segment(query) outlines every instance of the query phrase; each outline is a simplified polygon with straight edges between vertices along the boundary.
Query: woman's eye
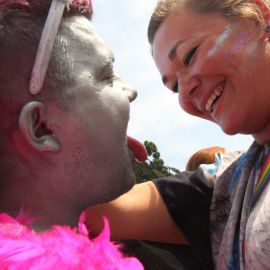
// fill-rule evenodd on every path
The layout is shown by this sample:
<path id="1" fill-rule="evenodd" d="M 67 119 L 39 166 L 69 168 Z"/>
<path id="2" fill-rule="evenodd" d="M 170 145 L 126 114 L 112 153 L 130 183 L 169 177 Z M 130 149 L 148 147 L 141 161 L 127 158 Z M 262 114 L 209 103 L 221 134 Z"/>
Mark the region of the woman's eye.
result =
<path id="1" fill-rule="evenodd" d="M 172 90 L 174 93 L 178 93 L 178 82 L 177 82 L 173 85 Z"/>
<path id="2" fill-rule="evenodd" d="M 184 59 L 183 64 L 184 62 L 184 65 L 188 66 L 190 63 L 198 47 L 197 45 L 196 47 L 192 48 L 188 53 Z"/>

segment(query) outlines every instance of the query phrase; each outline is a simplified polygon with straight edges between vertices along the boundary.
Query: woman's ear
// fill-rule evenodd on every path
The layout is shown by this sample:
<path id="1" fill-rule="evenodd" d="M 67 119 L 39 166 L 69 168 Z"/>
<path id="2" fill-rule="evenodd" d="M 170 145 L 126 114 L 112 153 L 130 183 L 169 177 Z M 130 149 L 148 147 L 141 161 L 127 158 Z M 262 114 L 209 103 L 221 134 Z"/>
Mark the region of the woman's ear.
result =
<path id="1" fill-rule="evenodd" d="M 38 151 L 55 152 L 60 151 L 60 143 L 55 135 L 52 130 L 50 130 L 47 124 L 48 117 L 48 113 L 47 108 L 43 103 L 36 101 L 30 101 L 25 104 L 22 109 L 19 116 L 19 128 L 22 135 L 31 146 Z"/>
<path id="2" fill-rule="evenodd" d="M 251 2 L 256 5 L 259 9 L 261 13 L 262 17 L 264 21 L 264 31 L 261 36 L 260 38 L 261 40 L 269 42 L 270 34 L 270 6 L 263 0 L 252 0 Z"/>
<path id="3" fill-rule="evenodd" d="M 268 25 L 270 20 L 270 7 L 264 2 L 266 1 L 260 0 L 252 0 L 252 3 L 256 4 L 259 8 L 266 24 Z"/>

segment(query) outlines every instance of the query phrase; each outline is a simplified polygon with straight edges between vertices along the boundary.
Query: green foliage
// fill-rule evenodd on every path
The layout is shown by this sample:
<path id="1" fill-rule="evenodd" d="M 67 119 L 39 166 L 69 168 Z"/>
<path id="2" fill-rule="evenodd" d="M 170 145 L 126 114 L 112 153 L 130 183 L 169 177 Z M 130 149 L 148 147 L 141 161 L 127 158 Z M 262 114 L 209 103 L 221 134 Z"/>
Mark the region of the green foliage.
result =
<path id="1" fill-rule="evenodd" d="M 134 170 L 136 177 L 137 184 L 138 183 L 145 182 L 145 181 L 154 179 L 155 178 L 160 178 L 172 175 L 179 172 L 180 171 L 175 168 L 166 166 L 164 162 L 161 158 L 157 148 L 155 144 L 154 143 L 149 141 L 145 141 L 144 144 L 146 148 L 148 153 L 148 157 L 146 161 L 142 163 L 138 162 L 135 162 L 134 166 Z"/>

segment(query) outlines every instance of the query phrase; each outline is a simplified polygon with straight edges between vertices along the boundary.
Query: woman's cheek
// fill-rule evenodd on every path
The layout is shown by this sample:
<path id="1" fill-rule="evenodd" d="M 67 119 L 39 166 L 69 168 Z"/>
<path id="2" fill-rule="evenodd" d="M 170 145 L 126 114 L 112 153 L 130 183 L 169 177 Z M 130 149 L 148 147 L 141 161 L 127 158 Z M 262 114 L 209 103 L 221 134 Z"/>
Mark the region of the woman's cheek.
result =
<path id="1" fill-rule="evenodd" d="M 181 108 L 187 113 L 191 115 L 205 119 L 210 121 L 215 122 L 211 117 L 211 115 L 205 112 L 202 112 L 197 109 L 192 103 L 191 101 L 183 99 L 179 94 L 179 103 Z"/>
<path id="2" fill-rule="evenodd" d="M 185 99 L 179 94 L 178 99 L 180 107 L 187 113 L 193 115 L 198 116 L 202 115 L 201 114 L 193 105 L 189 100 Z"/>

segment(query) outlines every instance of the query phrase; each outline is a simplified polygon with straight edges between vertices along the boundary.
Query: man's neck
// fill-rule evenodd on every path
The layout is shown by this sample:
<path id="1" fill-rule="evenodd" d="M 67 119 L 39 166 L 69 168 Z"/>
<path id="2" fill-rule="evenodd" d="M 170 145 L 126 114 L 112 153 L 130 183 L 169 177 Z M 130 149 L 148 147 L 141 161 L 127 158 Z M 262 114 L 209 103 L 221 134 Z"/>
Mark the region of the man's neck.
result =
<path id="1" fill-rule="evenodd" d="M 43 190 L 35 189 L 32 185 L 32 188 L 26 187 L 26 185 L 23 186 L 19 184 L 18 185 L 14 184 L 12 187 L 8 188 L 7 187 L 1 190 L 0 199 L 0 212 L 6 213 L 15 218 L 23 211 L 30 219 L 33 219 L 32 227 L 36 230 L 40 231 L 48 229 L 54 225 L 64 225 L 74 227 L 78 225 L 80 215 L 83 209 L 80 209 L 76 206 L 71 204 L 68 199 L 60 200 L 60 198 L 54 194 L 50 194 Z"/>

